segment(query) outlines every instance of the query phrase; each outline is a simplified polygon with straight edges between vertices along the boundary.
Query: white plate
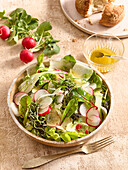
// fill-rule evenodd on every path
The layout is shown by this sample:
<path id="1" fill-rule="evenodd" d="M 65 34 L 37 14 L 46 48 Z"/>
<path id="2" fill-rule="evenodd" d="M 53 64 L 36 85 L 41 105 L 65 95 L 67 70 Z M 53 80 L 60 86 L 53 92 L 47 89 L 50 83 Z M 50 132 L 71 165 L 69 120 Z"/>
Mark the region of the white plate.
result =
<path id="1" fill-rule="evenodd" d="M 79 29 L 89 34 L 92 34 L 97 33 L 101 35 L 102 36 L 109 36 L 105 34 L 113 34 L 119 37 L 119 38 L 123 38 L 128 37 L 128 4 L 127 0 L 121 0 L 121 4 L 124 4 L 125 6 L 125 16 L 123 20 L 117 25 L 113 27 L 107 28 L 109 27 L 105 27 L 99 24 L 99 21 L 101 17 L 102 13 L 93 14 L 93 15 L 89 17 L 89 18 L 93 24 L 94 25 L 90 25 L 87 18 L 82 17 L 77 11 L 75 7 L 75 0 L 60 0 L 61 7 L 65 15 L 70 22 Z M 119 4 L 118 0 L 115 2 Z M 77 21 L 77 22 L 75 21 L 76 19 Z M 127 28 L 127 32 L 126 30 Z"/>

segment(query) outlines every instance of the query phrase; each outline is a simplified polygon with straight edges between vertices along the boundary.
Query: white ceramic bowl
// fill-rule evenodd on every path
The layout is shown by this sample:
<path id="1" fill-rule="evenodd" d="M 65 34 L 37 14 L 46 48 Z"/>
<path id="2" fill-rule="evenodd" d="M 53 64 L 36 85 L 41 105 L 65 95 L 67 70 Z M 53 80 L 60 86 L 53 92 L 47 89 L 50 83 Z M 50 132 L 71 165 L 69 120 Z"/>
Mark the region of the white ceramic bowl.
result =
<path id="1" fill-rule="evenodd" d="M 17 89 L 18 85 L 22 82 L 27 72 L 25 71 L 32 68 L 32 67 L 37 64 L 32 64 L 17 75 L 15 79 L 13 81 L 8 92 L 7 100 L 10 114 L 12 117 L 17 126 L 26 134 L 30 137 L 39 142 L 43 144 L 52 146 L 57 147 L 68 147 L 80 145 L 85 143 L 98 132 L 100 131 L 100 130 L 105 124 L 107 122 L 111 112 L 113 104 L 113 97 L 111 88 L 108 82 L 107 82 L 102 74 L 94 68 L 93 69 L 102 79 L 104 84 L 107 86 L 110 98 L 110 108 L 108 114 L 106 118 L 103 122 L 98 128 L 88 135 L 84 137 L 78 139 L 72 140 L 73 141 L 67 143 L 63 142 L 55 141 L 48 140 L 37 136 L 33 134 L 24 128 L 17 119 L 17 118 L 12 111 L 11 106 L 11 102 L 13 102 L 13 98 L 14 94 L 18 91 Z M 87 64 L 76 61 L 82 64 L 87 65 Z M 47 64 L 49 63 L 44 63 Z"/>

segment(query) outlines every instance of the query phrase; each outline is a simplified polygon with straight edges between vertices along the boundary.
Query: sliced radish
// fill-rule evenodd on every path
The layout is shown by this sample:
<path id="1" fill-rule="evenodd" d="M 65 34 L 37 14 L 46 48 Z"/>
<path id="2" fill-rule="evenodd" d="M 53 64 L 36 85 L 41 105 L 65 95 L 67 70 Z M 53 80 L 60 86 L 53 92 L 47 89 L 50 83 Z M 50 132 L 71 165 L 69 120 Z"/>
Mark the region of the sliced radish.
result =
<path id="1" fill-rule="evenodd" d="M 87 111 L 86 116 L 86 117 L 90 119 L 91 116 L 94 115 L 98 117 L 99 117 L 99 114 L 98 107 L 92 107 Z"/>
<path id="2" fill-rule="evenodd" d="M 59 125 L 60 125 L 61 120 L 59 116 L 56 112 L 52 112 L 48 114 L 47 119 L 47 126 L 54 127 L 58 126 Z"/>
<path id="3" fill-rule="evenodd" d="M 88 109 L 85 103 L 82 103 L 79 108 L 79 110 L 80 114 L 84 117 L 86 117 L 86 112 L 87 114 Z"/>
<path id="4" fill-rule="evenodd" d="M 90 116 L 90 118 L 86 118 L 86 122 L 89 126 L 96 127 L 100 125 L 101 121 L 100 117 L 95 115 L 91 115 L 93 116 Z"/>
<path id="5" fill-rule="evenodd" d="M 19 113 L 18 108 L 17 108 L 15 103 L 13 102 L 12 101 L 11 106 L 12 111 L 16 116 L 20 116 Z"/>
<path id="6" fill-rule="evenodd" d="M 69 73 L 59 69 L 53 69 L 56 71 L 60 71 L 66 74 L 67 74 Z"/>
<path id="7" fill-rule="evenodd" d="M 39 103 L 39 107 L 42 109 L 48 107 L 52 102 L 52 98 L 50 97 L 43 97 L 41 98 L 35 102 L 38 102 Z"/>
<path id="8" fill-rule="evenodd" d="M 57 103 L 62 103 L 64 97 L 64 93 L 60 92 L 59 92 L 57 96 Z"/>
<path id="9" fill-rule="evenodd" d="M 88 93 L 92 95 L 93 95 L 93 88 L 91 87 L 86 87 L 84 90 Z"/>
<path id="10" fill-rule="evenodd" d="M 39 89 L 41 90 L 36 91 L 33 97 L 34 101 L 36 101 L 41 97 L 42 97 L 47 94 L 49 94 L 49 92 L 48 91 L 44 89 Z"/>
<path id="11" fill-rule="evenodd" d="M 49 106 L 45 108 L 40 108 L 38 112 L 39 117 L 40 116 L 43 116 L 47 114 L 51 111 L 51 107 Z"/>
<path id="12" fill-rule="evenodd" d="M 24 92 L 19 92 L 15 94 L 14 97 L 14 103 L 17 105 L 19 105 L 20 101 L 23 96 L 28 96 L 28 94 Z"/>

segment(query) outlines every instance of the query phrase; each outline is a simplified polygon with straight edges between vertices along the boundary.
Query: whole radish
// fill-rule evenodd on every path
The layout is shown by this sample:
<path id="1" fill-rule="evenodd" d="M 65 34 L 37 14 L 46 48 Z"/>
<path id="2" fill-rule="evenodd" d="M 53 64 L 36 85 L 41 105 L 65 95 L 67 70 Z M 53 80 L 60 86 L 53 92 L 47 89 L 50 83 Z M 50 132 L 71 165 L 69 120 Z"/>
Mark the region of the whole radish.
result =
<path id="1" fill-rule="evenodd" d="M 4 25 L 0 27 L 0 38 L 3 39 L 7 39 L 10 35 L 10 31 L 9 27 L 8 27 Z"/>
<path id="2" fill-rule="evenodd" d="M 31 37 L 25 37 L 22 42 L 23 47 L 29 49 L 35 47 L 36 43 L 36 41 Z"/>
<path id="3" fill-rule="evenodd" d="M 22 62 L 27 63 L 31 62 L 34 58 L 34 54 L 30 51 L 25 49 L 23 50 L 22 50 L 20 54 L 20 58 Z"/>

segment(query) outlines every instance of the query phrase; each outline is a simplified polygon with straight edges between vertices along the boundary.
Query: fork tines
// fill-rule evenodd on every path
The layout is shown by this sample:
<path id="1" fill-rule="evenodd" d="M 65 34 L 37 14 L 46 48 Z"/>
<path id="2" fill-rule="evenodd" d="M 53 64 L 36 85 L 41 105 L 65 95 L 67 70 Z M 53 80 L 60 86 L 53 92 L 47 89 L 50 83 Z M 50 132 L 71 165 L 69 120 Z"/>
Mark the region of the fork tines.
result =
<path id="1" fill-rule="evenodd" d="M 107 137 L 96 142 L 89 144 L 90 153 L 91 152 L 95 152 L 101 149 L 114 142 L 113 138 L 110 136 L 108 137 Z"/>

